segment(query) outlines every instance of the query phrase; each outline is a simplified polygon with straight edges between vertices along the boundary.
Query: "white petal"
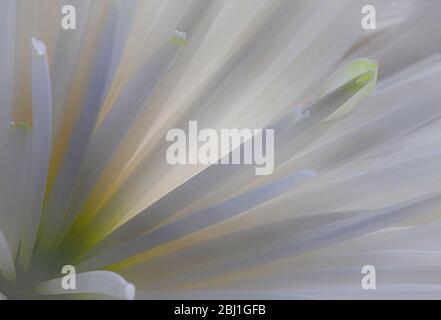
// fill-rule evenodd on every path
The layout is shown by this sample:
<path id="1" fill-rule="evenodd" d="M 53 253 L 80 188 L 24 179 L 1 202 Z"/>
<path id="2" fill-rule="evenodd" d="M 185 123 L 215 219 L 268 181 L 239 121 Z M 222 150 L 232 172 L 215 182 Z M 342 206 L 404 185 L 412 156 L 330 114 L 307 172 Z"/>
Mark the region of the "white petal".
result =
<path id="1" fill-rule="evenodd" d="M 15 0 L 5 0 L 0 3 L 0 62 L 1 60 L 0 69 L 0 99 L 2 102 L 0 106 L 0 145 L 4 128 L 6 128 L 11 120 L 12 102 L 14 75 L 13 77 L 14 69 L 14 55 L 15 41 L 14 37 L 15 33 L 14 19 L 15 15 Z"/>
<path id="2" fill-rule="evenodd" d="M 113 155 L 124 139 L 133 122 L 139 114 L 147 101 L 155 90 L 175 59 L 178 52 L 179 47 L 170 42 L 161 49 L 150 59 L 148 59 L 123 91 L 108 114 L 101 125 L 96 131 L 93 136 L 81 170 L 77 187 L 70 206 L 69 211 L 59 232 L 59 239 L 63 236 L 65 231 L 70 227 L 74 217 L 80 210 L 102 173 L 105 167 L 110 161 Z"/>
<path id="3" fill-rule="evenodd" d="M 315 173 L 309 170 L 305 170 L 293 174 L 274 183 L 249 192 L 236 198 L 231 199 L 210 208 L 201 211 L 189 217 L 181 219 L 176 222 L 157 229 L 120 246 L 115 249 L 91 259 L 81 264 L 82 268 L 96 268 L 96 266 L 105 266 L 111 264 L 169 241 L 174 240 L 189 234 L 193 233 L 234 217 L 279 195 L 306 182 L 314 177 Z"/>
<path id="4" fill-rule="evenodd" d="M 127 282 L 122 277 L 115 273 L 107 271 L 92 271 L 88 272 L 76 274 L 76 289 L 64 289 L 62 286 L 62 278 L 55 279 L 46 281 L 37 285 L 36 290 L 39 294 L 46 295 L 77 294 L 83 293 L 92 294 L 99 294 L 118 299 L 132 300 L 135 296 L 135 288 L 133 284 Z"/>
<path id="5" fill-rule="evenodd" d="M 83 108 L 71 138 L 69 142 L 69 146 L 58 172 L 56 180 L 45 204 L 42 219 L 42 235 L 38 244 L 40 249 L 47 250 L 49 245 L 53 245 L 53 239 L 57 236 L 57 232 L 64 218 L 65 213 L 78 177 L 78 173 L 80 169 L 96 123 L 101 106 L 103 102 L 106 85 L 109 74 L 108 64 L 111 62 L 114 45 L 114 29 L 116 24 L 117 14 L 116 10 L 112 10 L 107 19 L 105 29 L 102 34 L 99 51 L 96 57 L 94 69 L 91 73 Z"/>
<path id="6" fill-rule="evenodd" d="M 52 141 L 52 97 L 46 49 L 45 44 L 35 39 L 32 39 L 32 84 L 33 120 L 31 156 L 27 159 L 28 173 L 27 177 L 28 183 L 26 196 L 23 200 L 27 206 L 25 211 L 21 220 L 20 233 L 21 237 L 20 248 L 18 259 L 23 269 L 27 268 L 32 254 L 40 220 L 40 216 L 45 192 Z"/>
<path id="7" fill-rule="evenodd" d="M 1 230 L 0 231 L 0 273 L 5 279 L 10 280 L 15 280 L 16 278 L 16 274 L 14 260 L 11 253 L 8 243 Z"/>

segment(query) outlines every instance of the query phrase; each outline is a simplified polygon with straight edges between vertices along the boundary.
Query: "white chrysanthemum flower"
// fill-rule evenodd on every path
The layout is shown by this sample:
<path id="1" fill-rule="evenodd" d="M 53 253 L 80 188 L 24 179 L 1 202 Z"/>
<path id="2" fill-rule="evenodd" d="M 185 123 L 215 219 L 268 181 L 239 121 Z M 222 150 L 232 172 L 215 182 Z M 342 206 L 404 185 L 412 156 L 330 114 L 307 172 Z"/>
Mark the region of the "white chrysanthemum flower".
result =
<path id="1" fill-rule="evenodd" d="M 440 2 L 418 0 L 370 1 L 377 11 L 377 29 L 365 31 L 361 26 L 363 1 L 221 0 L 112 0 L 0 0 L 0 298 L 106 298 L 129 299 L 138 298 L 441 298 L 440 266 L 441 204 L 441 57 Z M 242 165 L 171 165 L 166 162 L 166 132 L 172 128 L 186 128 L 189 120 L 197 120 L 201 128 L 275 128 L 274 172 L 267 176 L 256 176 L 253 167 Z M 376 290 L 363 290 L 361 269 L 366 265 L 375 266 L 377 275 Z M 66 3 L 76 8 L 76 29 L 61 29 L 62 8 Z M 71 264 L 77 271 L 75 289 L 62 289 L 62 267 Z"/>

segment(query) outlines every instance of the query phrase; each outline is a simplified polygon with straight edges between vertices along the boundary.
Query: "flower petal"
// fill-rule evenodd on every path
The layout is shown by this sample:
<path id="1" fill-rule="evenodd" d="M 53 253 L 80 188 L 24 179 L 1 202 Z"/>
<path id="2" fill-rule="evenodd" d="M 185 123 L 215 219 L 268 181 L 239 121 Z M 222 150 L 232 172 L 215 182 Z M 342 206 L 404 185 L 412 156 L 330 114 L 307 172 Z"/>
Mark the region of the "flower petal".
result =
<path id="1" fill-rule="evenodd" d="M 16 274 L 14 260 L 11 253 L 8 243 L 1 230 L 0 231 L 0 273 L 5 279 L 10 280 L 15 280 L 16 278 Z"/>
<path id="2" fill-rule="evenodd" d="M 315 172 L 308 170 L 304 170 L 295 173 L 271 184 L 261 187 L 239 196 L 225 201 L 217 205 L 198 212 L 193 215 L 170 224 L 139 237 L 103 254 L 95 257 L 81 264 L 81 266 L 87 269 L 106 266 L 144 251 L 169 241 L 174 240 L 192 233 L 196 232 L 232 218 L 244 212 L 305 183 L 310 180 L 315 176 Z"/>
<path id="3" fill-rule="evenodd" d="M 135 296 L 135 288 L 133 284 L 129 283 L 116 273 L 105 271 L 89 271 L 91 272 L 80 273 L 75 275 L 75 289 L 64 289 L 62 286 L 62 278 L 59 278 L 46 281 L 37 285 L 36 290 L 39 294 L 46 295 L 78 294 L 99 294 L 118 299 L 132 300 Z"/>
<path id="4" fill-rule="evenodd" d="M 373 91 L 377 81 L 378 73 L 378 62 L 367 59 L 356 59 L 346 64 L 333 75 L 323 86 L 321 96 L 323 96 L 334 90 L 350 80 L 364 74 L 352 87 L 346 89 L 354 92 L 354 96 L 346 102 L 337 110 L 322 121 L 329 121 L 337 119 L 350 111 L 363 100 L 367 98 Z"/>
<path id="5" fill-rule="evenodd" d="M 32 94 L 33 124 L 31 142 L 32 143 L 30 156 L 26 159 L 27 175 L 28 183 L 26 195 L 23 200 L 27 206 L 21 220 L 20 236 L 21 236 L 18 260 L 24 271 L 27 268 L 32 254 L 37 234 L 46 186 L 52 142 L 52 95 L 47 56 L 47 52 L 45 44 L 35 39 L 32 39 Z"/>

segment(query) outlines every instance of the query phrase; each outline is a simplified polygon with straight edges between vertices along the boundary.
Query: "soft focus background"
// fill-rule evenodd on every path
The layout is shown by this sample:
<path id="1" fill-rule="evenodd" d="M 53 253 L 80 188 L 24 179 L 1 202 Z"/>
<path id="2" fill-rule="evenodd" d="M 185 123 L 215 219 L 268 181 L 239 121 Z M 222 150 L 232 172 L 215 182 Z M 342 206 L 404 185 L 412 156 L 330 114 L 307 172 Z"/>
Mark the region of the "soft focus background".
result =
<path id="1" fill-rule="evenodd" d="M 59 276 L 62 265 L 71 264 L 85 275 L 76 293 L 98 293 L 117 298 L 127 298 L 127 282 L 136 286 L 136 298 L 441 298 L 441 90 L 441 2 L 415 0 L 367 1 L 355 0 L 138 0 L 0 0 L 0 231 L 1 291 L 5 297 L 38 296 L 57 297 L 56 281 L 35 291 L 38 284 Z M 165 160 L 167 131 L 172 128 L 187 128 L 188 120 L 197 120 L 199 128 L 265 128 L 283 122 L 288 130 L 276 140 L 274 173 L 269 176 L 254 176 L 254 169 L 241 166 L 169 165 Z M 323 99 L 323 90 L 342 66 L 362 57 L 378 63 L 378 82 L 372 94 L 343 117 L 325 123 L 321 114 L 312 114 L 304 120 L 295 117 L 315 103 L 324 110 L 339 108 Z M 61 7 L 67 4 L 75 6 L 77 30 L 61 29 Z M 361 8 L 367 4 L 376 6 L 377 30 L 363 30 Z M 373 265 L 376 269 L 376 290 L 362 290 L 362 266 Z M 186 41 L 174 41 L 175 30 L 186 33 Z M 111 270 L 96 277 L 90 270 Z"/>

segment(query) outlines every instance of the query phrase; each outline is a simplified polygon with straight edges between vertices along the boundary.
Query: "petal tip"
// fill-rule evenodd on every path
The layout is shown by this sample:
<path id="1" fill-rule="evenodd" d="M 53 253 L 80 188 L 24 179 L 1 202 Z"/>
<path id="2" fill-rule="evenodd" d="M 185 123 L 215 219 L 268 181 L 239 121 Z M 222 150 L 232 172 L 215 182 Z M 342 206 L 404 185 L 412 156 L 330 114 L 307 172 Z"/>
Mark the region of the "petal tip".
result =
<path id="1" fill-rule="evenodd" d="M 33 38 L 31 39 L 32 45 L 36 51 L 40 56 L 44 55 L 46 52 L 47 51 L 46 46 L 43 42 L 36 39 L 37 38 Z"/>
<path id="2" fill-rule="evenodd" d="M 136 290 L 135 286 L 131 283 L 128 283 L 125 287 L 125 299 L 128 300 L 132 300 L 134 299 L 136 294 Z"/>

